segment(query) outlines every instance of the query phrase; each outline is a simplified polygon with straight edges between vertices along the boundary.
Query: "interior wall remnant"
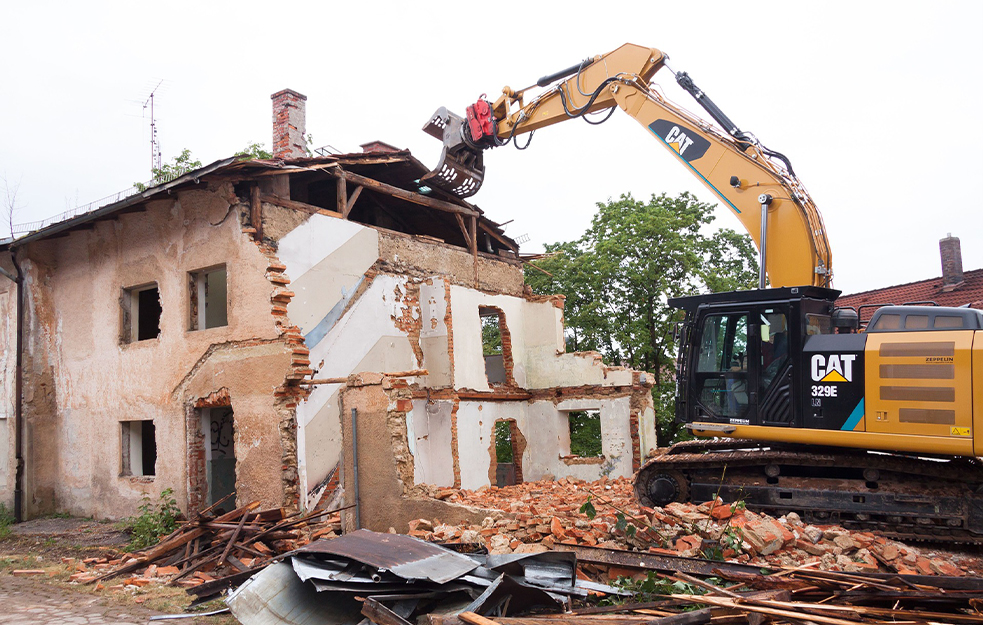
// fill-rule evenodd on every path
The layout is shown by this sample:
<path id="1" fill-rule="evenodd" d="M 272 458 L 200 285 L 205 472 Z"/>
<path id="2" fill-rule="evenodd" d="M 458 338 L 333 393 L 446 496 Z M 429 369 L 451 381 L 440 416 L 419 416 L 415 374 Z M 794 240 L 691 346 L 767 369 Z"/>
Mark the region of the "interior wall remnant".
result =
<path id="1" fill-rule="evenodd" d="M 414 484 L 431 484 L 437 486 L 453 487 L 455 482 L 452 426 L 453 401 L 415 399 L 412 410 L 407 416 L 407 438 L 414 462 Z"/>
<path id="2" fill-rule="evenodd" d="M 413 485 L 414 468 L 407 441 L 407 413 L 413 409 L 410 392 L 404 380 L 385 378 L 378 374 L 360 374 L 349 378 L 349 384 L 342 393 L 342 412 L 349 417 L 342 420 L 346 444 L 343 469 L 346 506 L 355 503 L 353 461 L 356 455 L 350 443 L 352 439 L 351 409 L 356 409 L 356 417 L 359 469 L 359 502 L 362 527 L 385 533 L 390 527 L 402 529 L 408 520 L 416 518 L 437 518 L 448 524 L 480 523 L 483 518 L 501 514 L 453 504 L 416 494 Z M 355 529 L 355 511 L 350 509 L 343 512 L 343 526 L 346 532 Z"/>

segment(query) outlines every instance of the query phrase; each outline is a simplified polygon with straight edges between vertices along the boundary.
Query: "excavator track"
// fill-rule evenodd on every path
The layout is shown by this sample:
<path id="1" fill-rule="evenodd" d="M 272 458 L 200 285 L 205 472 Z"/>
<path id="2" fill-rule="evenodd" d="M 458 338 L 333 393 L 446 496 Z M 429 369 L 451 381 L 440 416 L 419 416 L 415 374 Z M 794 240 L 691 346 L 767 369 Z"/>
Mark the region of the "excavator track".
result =
<path id="1" fill-rule="evenodd" d="M 672 501 L 704 502 L 719 496 L 725 501 L 744 501 L 748 509 L 779 515 L 795 511 L 807 523 L 840 525 L 847 528 L 870 530 L 901 540 L 983 544 L 983 464 L 975 458 L 930 458 L 825 447 L 767 444 L 745 440 L 724 439 L 681 442 L 645 464 L 635 477 L 635 495 L 644 506 L 663 506 Z"/>

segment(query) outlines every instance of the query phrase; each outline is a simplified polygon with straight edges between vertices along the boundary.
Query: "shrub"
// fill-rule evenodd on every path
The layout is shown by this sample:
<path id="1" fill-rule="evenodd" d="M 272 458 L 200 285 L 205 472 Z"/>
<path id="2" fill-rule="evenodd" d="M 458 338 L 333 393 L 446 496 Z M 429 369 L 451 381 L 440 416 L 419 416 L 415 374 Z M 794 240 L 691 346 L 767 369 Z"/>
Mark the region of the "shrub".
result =
<path id="1" fill-rule="evenodd" d="M 177 522 L 181 513 L 173 496 L 173 489 L 168 488 L 161 492 L 158 500 L 155 504 L 148 495 L 144 494 L 141 505 L 139 506 L 140 514 L 131 518 L 126 521 L 126 528 L 132 537 L 128 546 L 129 550 L 139 550 L 156 544 L 160 538 L 169 534 L 177 528 Z"/>

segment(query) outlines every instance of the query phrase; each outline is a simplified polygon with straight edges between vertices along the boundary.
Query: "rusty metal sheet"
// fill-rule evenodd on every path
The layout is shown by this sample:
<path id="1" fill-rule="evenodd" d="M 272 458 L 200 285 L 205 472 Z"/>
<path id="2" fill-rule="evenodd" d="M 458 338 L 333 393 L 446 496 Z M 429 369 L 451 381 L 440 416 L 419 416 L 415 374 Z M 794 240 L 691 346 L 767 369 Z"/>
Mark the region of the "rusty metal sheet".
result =
<path id="1" fill-rule="evenodd" d="M 478 563 L 468 557 L 436 545 L 406 535 L 378 533 L 364 529 L 328 540 L 318 540 L 298 550 L 294 554 L 327 554 L 346 557 L 381 570 L 386 570 L 402 578 L 410 580 L 427 579 L 439 583 L 445 583 L 463 576 L 478 567 Z"/>

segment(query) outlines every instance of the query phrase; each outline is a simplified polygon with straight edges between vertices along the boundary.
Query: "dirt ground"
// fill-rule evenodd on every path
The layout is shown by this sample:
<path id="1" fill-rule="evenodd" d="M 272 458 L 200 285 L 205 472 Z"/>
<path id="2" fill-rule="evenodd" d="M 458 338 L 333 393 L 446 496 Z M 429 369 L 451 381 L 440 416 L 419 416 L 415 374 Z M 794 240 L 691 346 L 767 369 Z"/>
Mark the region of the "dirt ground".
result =
<path id="1" fill-rule="evenodd" d="M 3 622 L 23 622 L 9 620 L 31 614 L 32 622 L 146 623 L 151 615 L 184 614 L 194 597 L 186 593 L 184 589 L 161 585 L 150 585 L 135 589 L 111 589 L 109 582 L 102 587 L 69 582 L 70 575 L 75 572 L 72 562 L 95 557 L 118 557 L 128 542 L 128 535 L 113 523 L 74 518 L 44 518 L 13 525 L 11 536 L 0 541 L 0 592 L 3 596 L 0 615 L 6 615 Z M 198 625 L 232 625 L 238 623 L 230 614 L 179 620 Z M 211 602 L 192 610 L 196 612 L 208 612 L 226 607 L 220 602 Z M 57 620 L 69 605 L 73 616 L 89 620 Z M 43 570 L 45 574 L 25 576 L 13 574 L 17 570 Z"/>

